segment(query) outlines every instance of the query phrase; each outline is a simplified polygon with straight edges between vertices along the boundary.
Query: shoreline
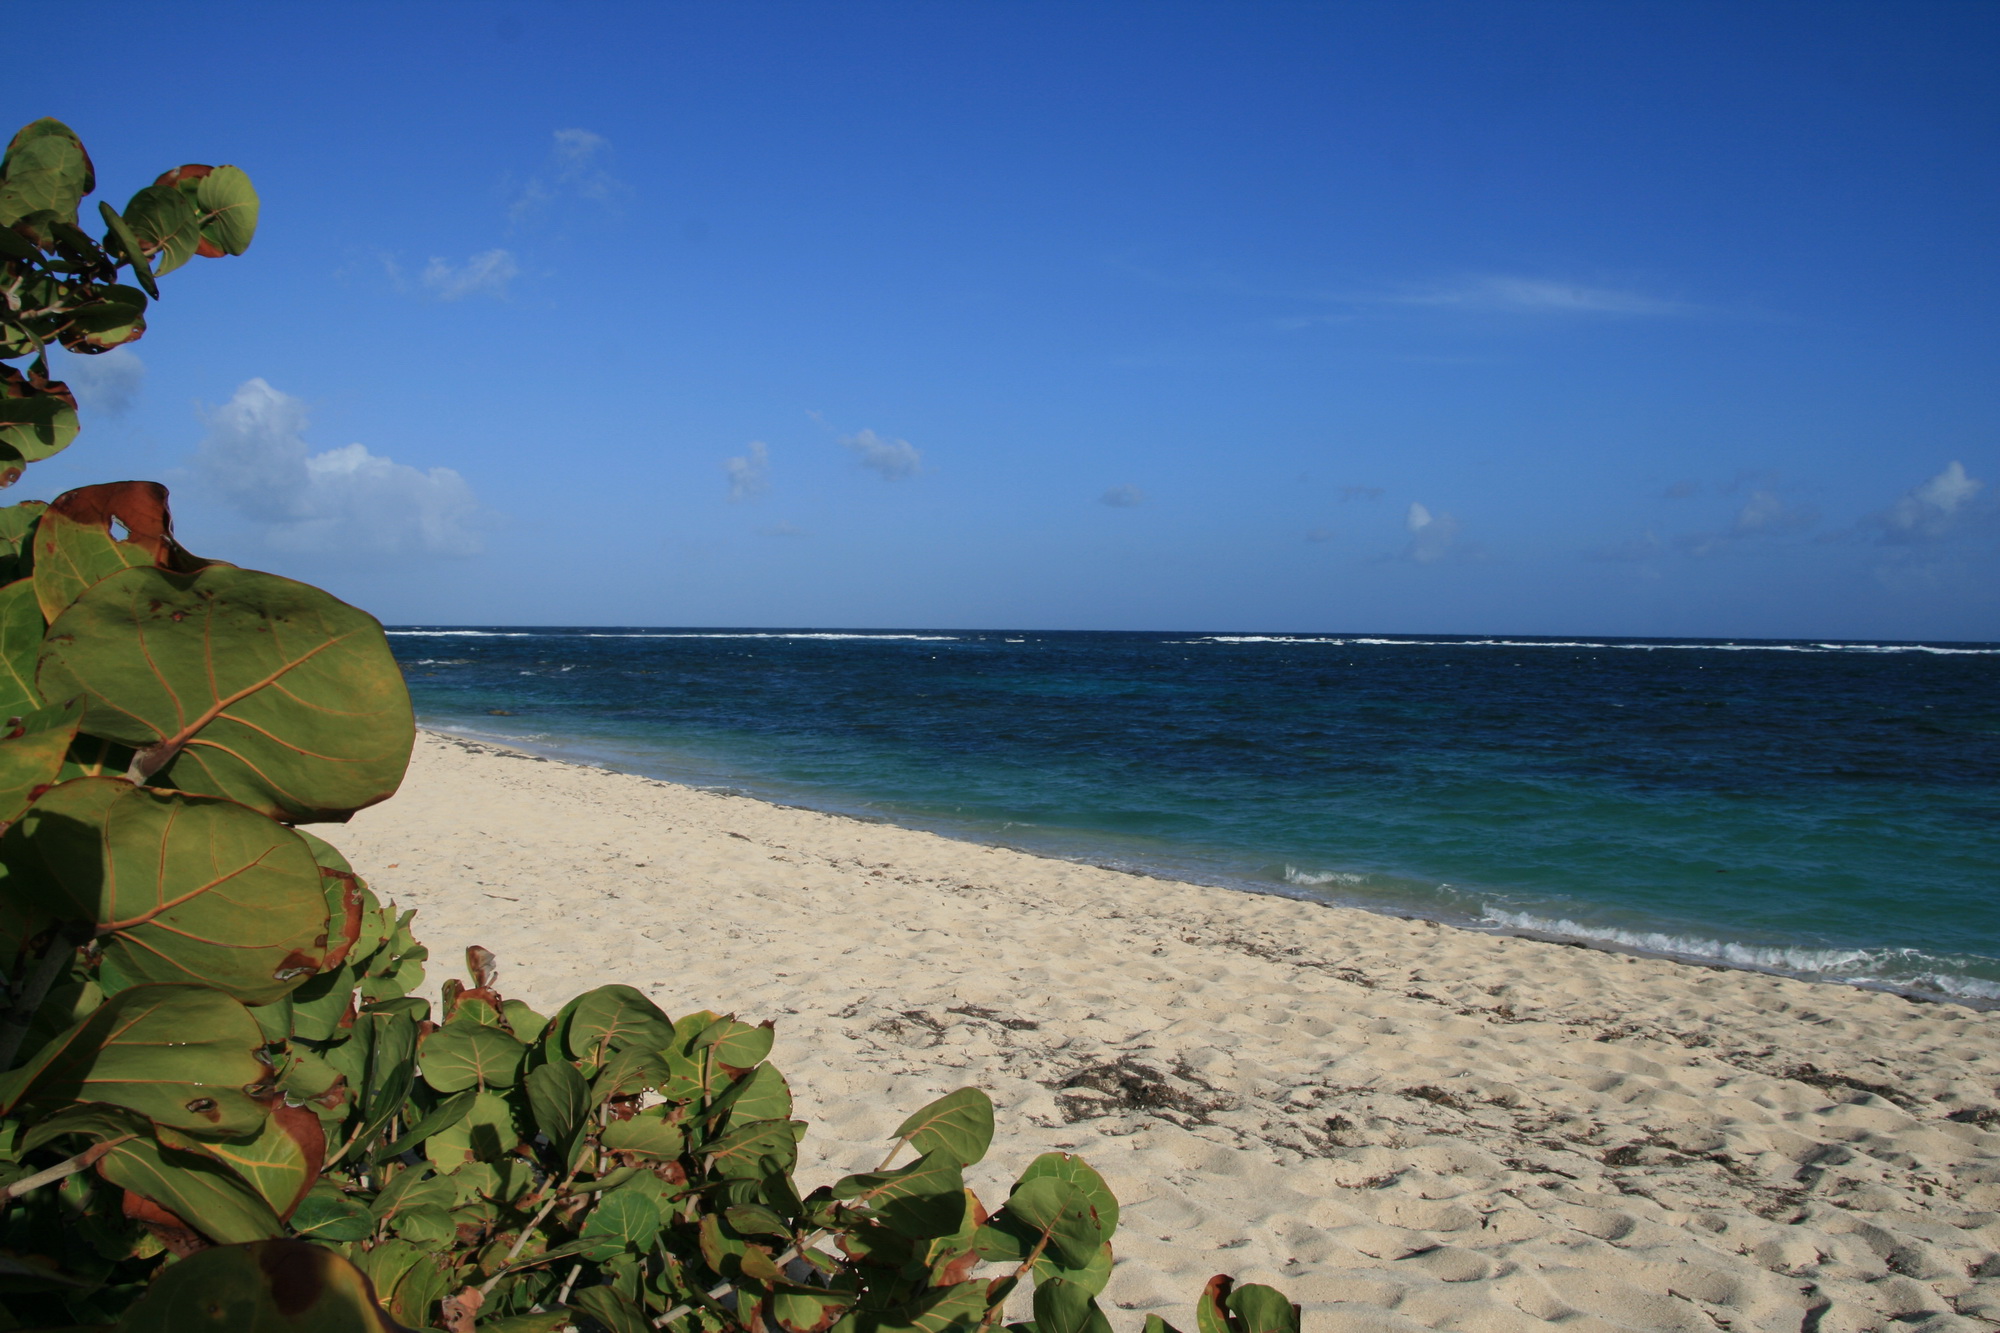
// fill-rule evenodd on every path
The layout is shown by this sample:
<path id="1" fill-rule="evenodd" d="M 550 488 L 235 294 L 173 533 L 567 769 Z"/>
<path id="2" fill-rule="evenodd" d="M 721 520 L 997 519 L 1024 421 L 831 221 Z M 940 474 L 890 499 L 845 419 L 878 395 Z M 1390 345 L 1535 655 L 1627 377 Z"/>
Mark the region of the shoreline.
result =
<path id="1" fill-rule="evenodd" d="M 419 723 L 419 732 L 532 756 L 546 761 L 627 774 L 692 790 L 756 801 L 770 806 L 920 832 L 977 847 L 993 847 L 1023 855 L 1119 873 L 1362 912 L 1394 919 L 1424 921 L 1477 935 L 1524 939 L 1615 955 L 1664 960 L 1681 966 L 1752 973 L 1817 985 L 1837 986 L 1891 995 L 1914 1004 L 1946 1004 L 1983 1012 L 2000 1011 L 2000 997 L 1971 996 L 1878 980 L 1819 976 L 1783 967 L 1623 943 L 1619 941 L 1396 908 L 1330 895 L 1288 891 L 1277 884 L 1224 875 L 1203 876 L 1184 867 L 1159 867 L 1095 859 L 1085 854 L 1069 855 L 975 835 L 969 831 L 935 827 L 882 815 L 861 814 L 835 806 L 777 799 L 740 786 L 694 782 L 655 775 L 605 759 L 579 759 L 565 754 L 561 742 L 542 748 L 522 740 L 503 740 L 471 730 Z"/>
<path id="2" fill-rule="evenodd" d="M 1873 992 L 1467 931 L 1311 902 L 1135 875 L 692 788 L 425 731 L 399 796 L 323 831 L 384 898 L 417 909 L 432 995 L 469 944 L 498 954 L 501 991 L 545 1013 L 591 985 L 633 983 L 673 1014 L 704 1008 L 778 1022 L 775 1055 L 809 1124 L 798 1177 L 806 1187 L 873 1165 L 903 1114 L 946 1090 L 974 1083 L 994 1098 L 1001 1132 L 967 1182 L 991 1205 L 1037 1152 L 1077 1151 L 1105 1174 L 1125 1208 L 1105 1305 L 1186 1325 L 1189 1301 L 1214 1272 L 1276 1286 L 1301 1303 L 1314 1333 L 1773 1329 L 1954 1333 L 2000 1322 L 2000 1017 Z"/>

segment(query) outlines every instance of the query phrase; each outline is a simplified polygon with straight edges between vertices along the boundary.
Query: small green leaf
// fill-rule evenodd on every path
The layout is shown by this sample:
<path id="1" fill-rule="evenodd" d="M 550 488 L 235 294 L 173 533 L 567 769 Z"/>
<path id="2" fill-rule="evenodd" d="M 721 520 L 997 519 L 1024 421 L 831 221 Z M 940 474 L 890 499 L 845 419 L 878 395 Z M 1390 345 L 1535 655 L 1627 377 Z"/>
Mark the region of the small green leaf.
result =
<path id="1" fill-rule="evenodd" d="M 435 1174 L 422 1165 L 404 1169 L 395 1174 L 376 1196 L 372 1211 L 377 1222 L 389 1221 L 405 1210 L 428 1206 L 447 1209 L 457 1201 L 458 1187 L 452 1178 Z"/>
<path id="2" fill-rule="evenodd" d="M 1030 1180 L 1024 1179 L 1011 1194 L 1005 1213 L 1016 1218 L 1037 1233 L 1048 1233 L 1047 1252 L 1052 1252 L 1063 1268 L 1086 1268 L 1110 1232 L 1083 1191 L 1069 1181 L 1048 1175 Z"/>
<path id="3" fill-rule="evenodd" d="M 26 714 L 42 707 L 42 702 L 34 684 L 35 665 L 45 626 L 31 579 L 19 579 L 0 588 L 0 723 L 9 717 Z"/>
<path id="4" fill-rule="evenodd" d="M 606 1150 L 617 1152 L 628 1152 L 658 1160 L 674 1160 L 686 1150 L 686 1138 L 680 1126 L 668 1123 L 665 1117 L 665 1106 L 644 1109 L 626 1120 L 614 1120 L 603 1131 L 599 1139 Z"/>
<path id="5" fill-rule="evenodd" d="M 969 1281 L 948 1287 L 927 1289 L 909 1303 L 884 1310 L 857 1310 L 852 1317 L 856 1333 L 945 1333 L 949 1330 L 970 1330 L 979 1324 L 986 1310 L 986 1281 Z"/>
<path id="6" fill-rule="evenodd" d="M 1246 1284 L 1235 1289 L 1227 1298 L 1227 1307 L 1235 1317 L 1232 1321 L 1237 1333 L 1300 1333 L 1300 1310 L 1281 1293 L 1270 1286 L 1259 1284 Z"/>
<path id="7" fill-rule="evenodd" d="M 0 226 L 11 227 L 32 213 L 51 212 L 59 219 L 74 223 L 79 201 L 94 189 L 95 181 L 90 159 L 73 130 L 54 118 L 43 118 L 29 124 L 16 134 L 0 162 Z"/>
<path id="8" fill-rule="evenodd" d="M 73 703 L 29 712 L 0 721 L 0 831 L 1 833 L 60 778 L 66 755 L 75 740 L 81 714 L 78 706 Z M 40 914 L 31 909 L 27 919 L 40 920 Z"/>
<path id="9" fill-rule="evenodd" d="M 649 1053 L 663 1050 L 672 1043 L 674 1030 L 670 1019 L 642 993 L 628 985 L 607 985 L 593 990 L 571 1002 L 557 1019 L 566 1041 L 569 1056 L 600 1064 L 609 1050 L 635 1047 Z"/>
<path id="10" fill-rule="evenodd" d="M 718 1176 L 737 1179 L 763 1179 L 775 1170 L 789 1172 L 796 1162 L 797 1140 L 791 1121 L 760 1121 L 747 1123 L 704 1146 L 703 1151 L 709 1155 L 711 1168 Z"/>
<path id="11" fill-rule="evenodd" d="M 158 299 L 159 292 L 143 247 L 122 217 L 106 202 L 100 201 L 98 208 L 107 227 L 106 248 L 118 259 L 131 267 L 135 279 L 151 298 Z"/>
<path id="12" fill-rule="evenodd" d="M 471 1095 L 473 1100 L 467 1112 L 453 1124 L 431 1135 L 424 1143 L 424 1154 L 440 1172 L 450 1173 L 471 1160 L 494 1161 L 514 1151 L 522 1141 L 522 1127 L 517 1118 L 514 1102 L 505 1094 L 493 1090 L 474 1093 L 459 1093 L 460 1097 Z"/>
<path id="13" fill-rule="evenodd" d="M 967 1167 L 978 1162 L 985 1156 L 994 1134 L 994 1111 L 990 1098 L 978 1088 L 968 1087 L 949 1093 L 915 1112 L 896 1131 L 895 1138 L 908 1140 L 919 1153 L 943 1150 Z"/>
<path id="14" fill-rule="evenodd" d="M 126 224 L 147 253 L 155 256 L 154 274 L 163 276 L 184 264 L 194 256 L 201 243 L 201 212 L 194 200 L 177 188 L 155 184 L 142 189 L 133 196 L 122 212 Z"/>
<path id="15" fill-rule="evenodd" d="M 1116 1230 L 1119 1214 L 1119 1206 L 1115 1195 L 1099 1174 L 1080 1157 L 1066 1153 L 1053 1152 L 1040 1155 L 1020 1175 L 1017 1186 L 1042 1177 L 1051 1177 L 1067 1181 L 1079 1188 L 1103 1224 L 1105 1240 Z"/>
<path id="16" fill-rule="evenodd" d="M 433 1251 L 439 1251 L 449 1246 L 457 1236 L 451 1214 L 445 1209 L 436 1205 L 424 1204 L 401 1211 L 392 1224 L 397 1235 L 408 1242 Z"/>

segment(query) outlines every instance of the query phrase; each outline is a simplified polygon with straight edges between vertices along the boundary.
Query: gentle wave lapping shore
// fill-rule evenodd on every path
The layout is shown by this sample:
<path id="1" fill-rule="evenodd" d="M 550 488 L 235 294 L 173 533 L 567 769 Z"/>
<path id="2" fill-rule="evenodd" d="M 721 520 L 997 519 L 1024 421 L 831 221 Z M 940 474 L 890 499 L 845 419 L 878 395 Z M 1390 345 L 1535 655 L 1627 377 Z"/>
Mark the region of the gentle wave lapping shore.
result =
<path id="1" fill-rule="evenodd" d="M 577 991 L 612 980 L 640 985 L 671 1013 L 705 1006 L 778 1021 L 777 1052 L 811 1124 L 800 1180 L 813 1184 L 875 1161 L 902 1112 L 951 1087 L 976 1083 L 995 1097 L 1002 1130 L 972 1183 L 990 1204 L 1033 1153 L 1076 1150 L 1105 1172 L 1127 1206 L 1107 1301 L 1185 1325 L 1192 1293 L 1216 1271 L 1280 1286 L 1302 1302 L 1314 1333 L 1368 1330 L 1968 1330 L 2000 1323 L 2000 1016 L 1875 993 L 1467 931 L 1321 904 L 1161 880 L 661 782 L 426 732 L 402 794 L 329 834 L 382 892 L 417 910 L 437 983 L 469 943 L 500 954 L 503 989 L 546 1011 Z"/>

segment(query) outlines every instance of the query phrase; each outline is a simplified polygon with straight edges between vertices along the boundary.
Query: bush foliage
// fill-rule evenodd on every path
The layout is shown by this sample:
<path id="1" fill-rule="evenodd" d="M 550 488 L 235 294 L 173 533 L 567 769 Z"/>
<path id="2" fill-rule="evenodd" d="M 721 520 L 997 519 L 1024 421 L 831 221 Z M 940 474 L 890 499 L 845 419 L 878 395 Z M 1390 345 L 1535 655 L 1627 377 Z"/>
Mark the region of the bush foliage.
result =
<path id="1" fill-rule="evenodd" d="M 410 699 L 379 624 L 312 586 L 192 556 L 174 540 L 164 487 L 121 481 L 0 509 L 0 952 L 6 993 L 0 1050 L 0 1329 L 446 1330 L 526 1333 L 575 1325 L 626 1333 L 936 1333 L 994 1328 L 1017 1287 L 1033 1292 L 1025 1333 L 1110 1333 L 1095 1300 L 1109 1277 L 1118 1202 L 1080 1158 L 1052 1152 L 1031 1162 L 995 1213 L 964 1186 L 994 1132 L 991 1102 L 968 1087 L 905 1119 L 880 1167 L 805 1192 L 793 1176 L 804 1125 L 770 1054 L 773 1028 L 706 1011 L 671 1017 L 630 986 L 603 985 L 546 1017 L 497 990 L 492 956 L 475 947 L 436 1007 L 416 996 L 426 958 L 407 913 L 381 902 L 336 850 L 298 825 L 344 819 L 397 789 L 414 743 Z M 95 171 L 74 133 L 46 118 L 17 133 L 0 164 L 0 485 L 70 444 L 78 429 L 74 396 L 49 373 L 48 348 L 96 354 L 138 339 L 160 278 L 195 257 L 243 254 L 257 229 L 258 195 L 239 168 L 186 165 L 164 174 L 118 211 L 99 203 L 100 238 L 79 225 Z M 1297 1312 L 1277 1292 L 1217 1277 L 1195 1301 L 1198 1333 L 1297 1333 Z"/>

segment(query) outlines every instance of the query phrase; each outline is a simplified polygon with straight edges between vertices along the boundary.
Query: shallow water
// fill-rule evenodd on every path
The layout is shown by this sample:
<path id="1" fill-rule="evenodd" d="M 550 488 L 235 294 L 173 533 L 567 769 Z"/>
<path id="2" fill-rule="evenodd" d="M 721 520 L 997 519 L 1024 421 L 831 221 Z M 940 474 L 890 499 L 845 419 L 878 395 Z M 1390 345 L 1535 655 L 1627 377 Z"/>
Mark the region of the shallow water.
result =
<path id="1" fill-rule="evenodd" d="M 2000 999 L 2000 646 L 1025 632 L 401 628 L 391 632 L 424 722 L 574 758 L 1103 863 L 1495 927 L 1528 928 L 1830 979 L 1878 981 L 1967 998 Z"/>

